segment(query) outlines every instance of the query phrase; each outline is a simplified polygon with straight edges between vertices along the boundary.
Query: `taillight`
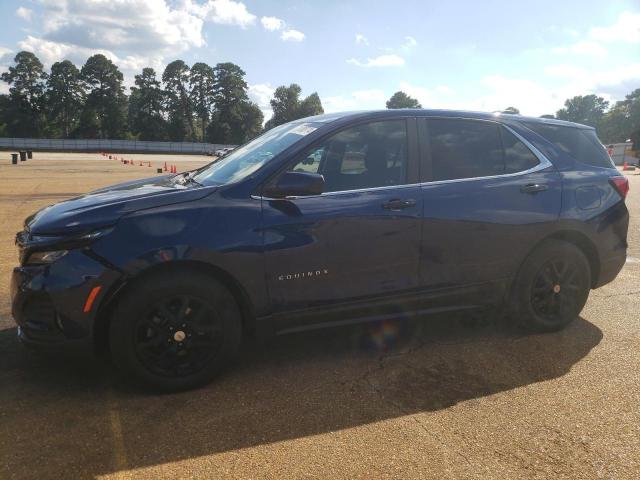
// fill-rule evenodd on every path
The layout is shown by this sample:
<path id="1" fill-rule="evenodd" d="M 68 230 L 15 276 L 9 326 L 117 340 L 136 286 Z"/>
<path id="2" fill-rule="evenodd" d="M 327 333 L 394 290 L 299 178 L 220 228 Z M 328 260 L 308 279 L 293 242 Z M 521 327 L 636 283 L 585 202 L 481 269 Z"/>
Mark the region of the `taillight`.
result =
<path id="1" fill-rule="evenodd" d="M 609 182 L 623 199 L 627 196 L 629 189 L 629 183 L 627 177 L 617 176 L 609 178 Z"/>

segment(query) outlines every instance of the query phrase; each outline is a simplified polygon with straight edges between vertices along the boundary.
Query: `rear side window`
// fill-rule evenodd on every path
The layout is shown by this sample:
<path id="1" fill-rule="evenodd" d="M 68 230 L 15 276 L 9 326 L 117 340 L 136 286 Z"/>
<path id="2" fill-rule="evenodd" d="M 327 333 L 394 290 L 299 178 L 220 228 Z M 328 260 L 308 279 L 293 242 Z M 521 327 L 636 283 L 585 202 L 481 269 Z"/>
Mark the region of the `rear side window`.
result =
<path id="1" fill-rule="evenodd" d="M 504 151 L 505 167 L 505 173 L 515 173 L 527 170 L 536 166 L 539 162 L 538 158 L 534 155 L 532 151 L 514 135 L 502 126 L 501 131 Z"/>
<path id="2" fill-rule="evenodd" d="M 500 175 L 504 173 L 504 160 L 499 127 L 496 123 L 468 120 L 446 119 L 430 119 L 428 123 L 429 129 L 433 174 L 433 181 Z"/>
<path id="3" fill-rule="evenodd" d="M 531 130 L 540 135 L 576 160 L 580 162 L 599 167 L 612 168 L 613 165 L 606 151 L 599 141 L 594 130 L 572 127 L 555 125 L 533 122 L 522 122 Z"/>

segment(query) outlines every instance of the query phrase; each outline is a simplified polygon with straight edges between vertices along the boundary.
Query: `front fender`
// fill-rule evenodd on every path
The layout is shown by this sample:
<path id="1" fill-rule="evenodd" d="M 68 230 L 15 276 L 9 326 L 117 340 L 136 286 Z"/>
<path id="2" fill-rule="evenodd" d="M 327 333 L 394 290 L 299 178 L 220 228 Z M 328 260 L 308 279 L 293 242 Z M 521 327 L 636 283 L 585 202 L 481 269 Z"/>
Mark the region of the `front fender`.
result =
<path id="1" fill-rule="evenodd" d="M 261 214 L 260 200 L 228 200 L 216 196 L 198 201 L 135 212 L 121 218 L 113 232 L 107 237 L 96 242 L 91 249 L 124 273 L 125 282 L 158 265 L 183 262 L 195 262 L 223 271 L 230 277 L 246 292 L 257 316 L 268 314 L 269 306 L 265 279 L 262 234 L 259 227 Z"/>

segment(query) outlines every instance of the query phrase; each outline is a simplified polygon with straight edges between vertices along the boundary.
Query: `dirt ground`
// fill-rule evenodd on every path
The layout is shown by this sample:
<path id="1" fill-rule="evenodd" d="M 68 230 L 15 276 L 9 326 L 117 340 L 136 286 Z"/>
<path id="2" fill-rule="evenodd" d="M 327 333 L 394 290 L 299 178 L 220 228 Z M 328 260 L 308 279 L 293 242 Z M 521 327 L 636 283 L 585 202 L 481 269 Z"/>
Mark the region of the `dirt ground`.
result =
<path id="1" fill-rule="evenodd" d="M 107 363 L 84 356 L 43 355 L 23 348 L 16 340 L 7 297 L 8 276 L 17 259 L 12 239 L 27 215 L 46 205 L 113 182 L 153 175 L 153 168 L 123 165 L 96 155 L 40 154 L 25 164 L 12 167 L 0 152 L 0 370 L 0 478 L 434 478 L 504 478 L 635 479 L 640 471 L 640 188 L 640 175 L 630 173 L 631 191 L 627 200 L 631 215 L 629 261 L 615 282 L 593 292 L 581 316 L 566 331 L 544 335 L 524 335 L 489 317 L 475 323 L 446 318 L 303 333 L 276 338 L 264 344 L 247 343 L 238 365 L 216 382 L 200 390 L 172 395 L 154 395 L 124 383 Z M 206 163 L 207 157 L 168 157 L 180 171 Z M 166 157 L 144 156 L 157 166 Z"/>

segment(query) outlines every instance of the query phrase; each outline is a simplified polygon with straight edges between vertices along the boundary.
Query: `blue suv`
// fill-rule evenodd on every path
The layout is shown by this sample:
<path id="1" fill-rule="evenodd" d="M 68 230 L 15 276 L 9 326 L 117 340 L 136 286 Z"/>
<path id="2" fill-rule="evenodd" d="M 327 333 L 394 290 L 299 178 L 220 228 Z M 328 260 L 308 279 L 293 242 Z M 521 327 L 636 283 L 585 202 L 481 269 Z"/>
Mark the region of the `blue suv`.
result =
<path id="1" fill-rule="evenodd" d="M 628 212 L 624 201 L 629 182 L 618 173 L 592 128 L 567 122 L 510 115 L 430 110 L 391 110 L 315 116 L 280 125 L 217 161 L 187 173 L 124 183 L 52 205 L 27 218 L 24 230 L 17 234 L 20 262 L 12 277 L 13 315 L 23 342 L 41 346 L 88 344 L 107 348 L 117 366 L 138 380 L 164 390 L 188 389 L 211 380 L 237 351 L 244 335 L 276 334 L 411 315 L 475 310 L 504 305 L 515 322 L 534 331 L 554 331 L 567 325 L 581 312 L 590 291 L 613 280 L 626 261 Z"/>

